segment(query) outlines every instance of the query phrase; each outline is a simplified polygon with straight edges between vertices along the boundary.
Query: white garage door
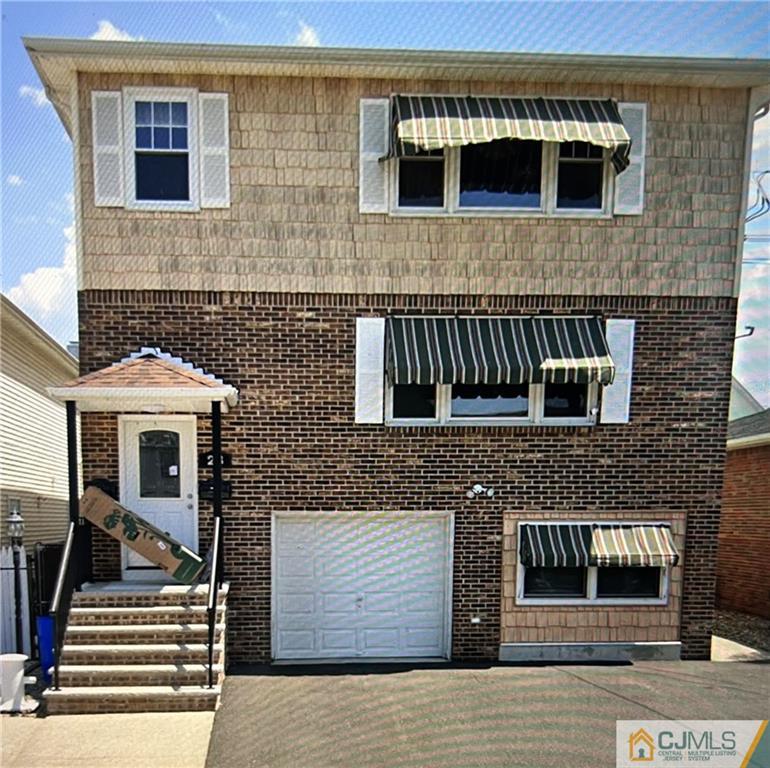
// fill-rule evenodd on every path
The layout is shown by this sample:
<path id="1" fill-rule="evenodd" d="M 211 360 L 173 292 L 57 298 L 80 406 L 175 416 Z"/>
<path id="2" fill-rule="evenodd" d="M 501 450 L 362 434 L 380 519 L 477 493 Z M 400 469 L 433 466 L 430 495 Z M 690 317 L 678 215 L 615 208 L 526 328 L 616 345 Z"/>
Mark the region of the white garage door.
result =
<path id="1" fill-rule="evenodd" d="M 279 659 L 417 657 L 441 657 L 446 655 L 449 518 L 352 519 L 348 518 L 276 518 L 274 573 L 274 658 Z"/>

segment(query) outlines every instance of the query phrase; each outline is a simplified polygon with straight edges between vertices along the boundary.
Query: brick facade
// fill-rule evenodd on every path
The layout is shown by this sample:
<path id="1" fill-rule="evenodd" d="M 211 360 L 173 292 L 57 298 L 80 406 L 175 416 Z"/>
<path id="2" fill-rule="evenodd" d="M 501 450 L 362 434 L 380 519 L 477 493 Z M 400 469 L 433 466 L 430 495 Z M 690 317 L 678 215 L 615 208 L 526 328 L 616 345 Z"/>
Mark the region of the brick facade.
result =
<path id="1" fill-rule="evenodd" d="M 720 607 L 770 618 L 770 570 L 767 559 L 770 548 L 770 445 L 728 451 L 725 469 L 724 494 L 719 539 L 717 586 L 717 602 Z"/>
<path id="2" fill-rule="evenodd" d="M 686 521 L 680 629 L 686 658 L 707 658 L 709 653 L 735 301 L 728 298 L 694 298 L 499 296 L 476 297 L 92 290 L 80 293 L 81 372 L 102 368 L 141 345 L 159 346 L 204 367 L 240 389 L 241 403 L 223 419 L 223 449 L 233 454 L 233 467 L 224 471 L 234 488 L 232 500 L 224 503 L 226 576 L 231 585 L 228 634 L 230 661 L 264 661 L 270 654 L 270 532 L 273 511 L 450 511 L 454 513 L 453 658 L 497 658 L 501 626 L 503 520 L 505 515 L 564 515 L 594 517 L 604 513 Z M 484 313 L 570 312 L 637 319 L 631 424 L 590 427 L 394 428 L 378 425 L 356 425 L 353 418 L 355 317 L 400 312 L 449 312 Z M 83 414 L 83 477 L 117 479 L 117 431 L 115 415 Z M 119 550 L 113 539 L 95 534 L 95 566 L 99 579 L 119 577 Z M 495 497 L 468 500 L 464 493 L 474 481 L 494 486 Z M 209 511 L 201 505 L 201 549 L 208 545 Z M 199 418 L 199 450 L 207 448 L 208 418 Z M 470 616 L 481 616 L 481 624 L 470 624 Z"/>

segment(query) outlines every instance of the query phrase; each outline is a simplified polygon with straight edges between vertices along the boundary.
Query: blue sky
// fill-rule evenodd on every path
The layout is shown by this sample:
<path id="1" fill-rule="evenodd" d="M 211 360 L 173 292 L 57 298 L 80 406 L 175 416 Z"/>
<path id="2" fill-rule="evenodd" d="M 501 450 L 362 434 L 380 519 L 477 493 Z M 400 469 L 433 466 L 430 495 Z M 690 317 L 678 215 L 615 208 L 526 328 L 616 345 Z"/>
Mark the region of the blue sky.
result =
<path id="1" fill-rule="evenodd" d="M 2 200 L 2 290 L 61 342 L 76 338 L 71 147 L 20 42 L 24 35 L 235 43 L 564 52 L 731 57 L 769 57 L 770 15 L 765 2 L 647 2 L 366 3 L 72 2 L 2 2 L 2 75 L 0 173 Z M 736 342 L 735 373 L 764 404 L 770 406 L 770 300 L 770 241 L 752 240 L 747 246 L 738 326 L 757 325 L 755 336 Z M 770 168 L 770 119 L 764 119 L 753 164 L 757 170 Z M 750 225 L 749 235 L 770 235 L 770 215 Z"/>

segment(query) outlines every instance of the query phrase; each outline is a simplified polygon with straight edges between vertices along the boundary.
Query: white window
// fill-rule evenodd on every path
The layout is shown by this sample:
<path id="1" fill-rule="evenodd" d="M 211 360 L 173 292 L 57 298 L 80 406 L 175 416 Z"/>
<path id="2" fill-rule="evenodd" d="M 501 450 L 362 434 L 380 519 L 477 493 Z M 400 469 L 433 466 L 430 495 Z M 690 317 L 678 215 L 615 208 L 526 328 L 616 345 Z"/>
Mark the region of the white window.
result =
<path id="1" fill-rule="evenodd" d="M 386 422 L 394 426 L 417 425 L 471 426 L 516 425 L 587 426 L 596 422 L 598 394 L 598 384 L 484 384 L 424 385 L 418 384 L 386 385 Z"/>
<path id="2" fill-rule="evenodd" d="M 197 211 L 202 208 L 228 208 L 230 202 L 228 93 L 199 93 L 195 88 L 128 87 L 120 91 L 92 91 L 94 200 L 96 206 L 165 211 Z"/>
<path id="3" fill-rule="evenodd" d="M 517 578 L 516 601 L 518 605 L 667 605 L 671 567 L 630 566 L 626 567 L 525 567 L 517 556 Z M 537 525 L 555 525 L 576 522 L 559 520 L 546 523 L 538 520 Z M 610 522 L 605 520 L 602 524 L 629 525 L 627 521 Z M 528 523 L 520 521 L 518 541 L 521 541 L 521 526 Z"/>
<path id="4" fill-rule="evenodd" d="M 124 115 L 127 180 L 127 200 L 129 207 L 177 210 L 198 209 L 197 91 L 190 89 L 127 88 L 124 92 Z"/>
<path id="5" fill-rule="evenodd" d="M 530 215 L 590 217 L 610 216 L 614 181 L 609 151 L 583 142 L 561 143 L 502 139 L 495 141 L 421 153 L 388 161 L 393 167 L 392 213 L 456 215 Z"/>

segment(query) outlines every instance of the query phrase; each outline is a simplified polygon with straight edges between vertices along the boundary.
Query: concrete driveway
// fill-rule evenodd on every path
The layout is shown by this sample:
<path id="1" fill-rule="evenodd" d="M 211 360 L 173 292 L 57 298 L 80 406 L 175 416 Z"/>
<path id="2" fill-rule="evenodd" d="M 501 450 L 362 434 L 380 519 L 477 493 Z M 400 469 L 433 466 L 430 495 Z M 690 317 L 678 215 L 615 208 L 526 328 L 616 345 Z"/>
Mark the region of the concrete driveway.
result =
<path id="1" fill-rule="evenodd" d="M 207 768 L 364 768 L 429 768 L 487 766 L 539 768 L 598 768 L 615 765 L 615 723 L 617 719 L 764 719 L 770 716 L 770 665 L 762 663 L 646 662 L 628 666 L 555 666 L 533 667 L 497 666 L 354 667 L 350 666 L 251 668 L 226 677 L 222 702 L 215 719 L 207 760 Z"/>

